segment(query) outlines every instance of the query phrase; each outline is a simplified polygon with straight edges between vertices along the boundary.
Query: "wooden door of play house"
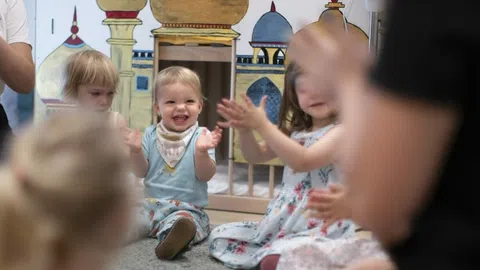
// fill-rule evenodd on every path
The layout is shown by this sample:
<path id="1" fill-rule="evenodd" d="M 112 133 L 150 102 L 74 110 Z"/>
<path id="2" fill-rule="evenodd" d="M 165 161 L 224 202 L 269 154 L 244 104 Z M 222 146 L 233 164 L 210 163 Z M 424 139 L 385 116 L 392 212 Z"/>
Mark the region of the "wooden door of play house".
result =
<path id="1" fill-rule="evenodd" d="M 203 110 L 199 117 L 199 125 L 213 130 L 216 124 L 220 119 L 216 110 L 216 104 L 223 98 L 230 98 L 233 85 L 235 70 L 235 50 L 230 46 L 222 44 L 193 44 L 189 43 L 175 44 L 164 42 L 165 36 L 155 35 L 154 60 L 154 78 L 162 70 L 168 67 L 176 65 L 183 66 L 191 69 L 199 75 L 202 85 L 202 92 L 206 99 L 204 103 Z M 221 143 L 217 149 L 216 156 L 218 161 L 228 160 L 229 136 L 229 130 L 224 130 Z M 158 121 L 159 119 L 154 110 L 153 113 L 153 120 Z"/>

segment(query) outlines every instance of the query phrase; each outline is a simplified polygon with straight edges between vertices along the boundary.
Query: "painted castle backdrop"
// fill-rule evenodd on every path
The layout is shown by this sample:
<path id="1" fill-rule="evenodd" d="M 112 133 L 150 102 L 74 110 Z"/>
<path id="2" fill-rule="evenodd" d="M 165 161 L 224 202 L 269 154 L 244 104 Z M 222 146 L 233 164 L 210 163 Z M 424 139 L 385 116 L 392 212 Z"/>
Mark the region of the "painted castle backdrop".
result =
<path id="1" fill-rule="evenodd" d="M 326 18 L 340 18 L 347 28 L 367 40 L 368 14 L 363 5 L 363 1 L 309 0 L 231 0 L 228 5 L 222 0 L 196 0 L 192 1 L 158 0 L 129 0 L 74 0 L 70 1 L 54 0 L 37 0 L 36 53 L 37 77 L 34 104 L 34 120 L 42 119 L 53 111 L 71 109 L 73 105 L 64 103 L 61 98 L 62 79 L 61 72 L 66 57 L 78 51 L 88 49 L 96 49 L 110 56 L 120 72 L 120 89 L 113 108 L 125 115 L 131 127 L 143 129 L 154 122 L 152 111 L 153 95 L 152 91 L 154 62 L 152 30 L 158 29 L 162 24 L 157 21 L 156 17 L 177 12 L 187 18 L 195 18 L 187 14 L 200 10 L 205 16 L 199 19 L 204 21 L 183 21 L 162 25 L 168 31 L 178 31 L 179 35 L 187 31 L 210 31 L 208 27 L 216 28 L 211 33 L 227 32 L 231 35 L 237 36 L 235 97 L 245 92 L 257 104 L 262 96 L 268 95 L 267 113 L 271 122 L 276 123 L 283 86 L 285 59 L 290 38 L 307 23 L 317 24 Z M 208 24 L 208 14 L 222 14 L 224 22 L 233 17 L 241 19 L 234 25 L 225 25 L 218 16 L 211 16 L 211 20 L 219 20 Z M 239 150 L 234 148 L 235 161 L 245 162 Z"/>

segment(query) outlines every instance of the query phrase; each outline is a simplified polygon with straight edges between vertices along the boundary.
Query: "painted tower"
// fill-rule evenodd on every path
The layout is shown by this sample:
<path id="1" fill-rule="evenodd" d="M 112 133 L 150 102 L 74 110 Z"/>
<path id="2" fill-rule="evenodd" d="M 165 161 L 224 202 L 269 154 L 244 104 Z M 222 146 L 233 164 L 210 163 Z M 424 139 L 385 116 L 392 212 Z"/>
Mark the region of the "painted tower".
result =
<path id="1" fill-rule="evenodd" d="M 292 27 L 285 17 L 276 11 L 275 3 L 272 1 L 270 9 L 270 12 L 265 13 L 258 21 L 254 27 L 250 44 L 253 49 L 253 63 L 260 63 L 258 56 L 262 51 L 263 55 L 263 59 L 259 59 L 264 64 L 281 64 L 281 56 L 284 56 L 286 48 L 288 47 L 289 38 L 293 35 Z"/>
<path id="2" fill-rule="evenodd" d="M 267 95 L 266 113 L 271 122 L 277 124 L 279 109 L 283 90 L 285 66 L 284 68 L 285 52 L 290 38 L 293 34 L 292 27 L 286 18 L 276 10 L 275 2 L 271 1 L 270 10 L 259 18 L 253 29 L 251 40 L 249 43 L 253 50 L 253 55 L 238 55 L 236 67 L 236 99 L 241 100 L 241 94 L 246 93 L 255 104 L 258 105 L 263 95 Z M 234 133 L 234 158 L 235 162 L 244 163 L 248 163 L 243 156 L 239 147 L 238 134 Z M 283 165 L 280 160 L 275 159 L 264 164 L 273 165 Z"/>
<path id="3" fill-rule="evenodd" d="M 132 71 L 134 72 L 133 85 L 131 91 L 132 91 L 132 95 L 130 115 L 130 128 L 137 129 L 143 130 L 152 124 L 152 103 L 153 91 L 152 93 L 153 85 L 153 52 L 148 50 L 133 50 L 132 61 Z"/>
<path id="4" fill-rule="evenodd" d="M 131 119 L 131 105 L 134 73 L 132 70 L 132 60 L 133 46 L 137 43 L 133 37 L 133 31 L 136 26 L 142 24 L 141 20 L 137 18 L 139 11 L 146 6 L 147 0 L 132 0 L 128 1 L 116 0 L 97 0 L 98 5 L 106 14 L 106 18 L 103 22 L 104 25 L 109 25 L 111 36 L 107 41 L 111 46 L 111 53 L 110 57 L 119 72 L 120 80 L 118 89 L 118 93 L 114 100 L 112 107 L 112 111 L 119 111 L 126 119 L 128 125 Z"/>

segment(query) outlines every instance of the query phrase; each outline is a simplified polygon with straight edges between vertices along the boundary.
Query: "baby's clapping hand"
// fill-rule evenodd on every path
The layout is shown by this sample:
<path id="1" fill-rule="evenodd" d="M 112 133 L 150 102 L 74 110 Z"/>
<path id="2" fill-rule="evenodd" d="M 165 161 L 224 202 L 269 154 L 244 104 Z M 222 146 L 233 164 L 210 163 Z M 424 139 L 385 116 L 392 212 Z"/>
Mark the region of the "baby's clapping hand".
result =
<path id="1" fill-rule="evenodd" d="M 346 189 L 343 185 L 335 184 L 331 184 L 328 190 L 324 189 L 314 189 L 311 193 L 308 201 L 307 208 L 313 210 L 312 217 L 326 220 L 324 224 L 322 229 L 326 229 L 335 222 L 340 220 L 345 219 L 351 218 L 351 209 L 346 200 Z"/>
<path id="2" fill-rule="evenodd" d="M 217 111 L 222 117 L 226 119 L 226 122 L 219 122 L 218 124 L 222 127 L 227 128 L 231 127 L 239 129 L 257 129 L 268 122 L 268 119 L 265 112 L 265 108 L 266 104 L 267 96 L 264 96 L 261 100 L 260 104 L 258 107 L 253 104 L 249 97 L 242 93 L 242 95 L 244 102 L 242 105 L 233 100 L 222 100 L 222 104 L 218 104 Z"/>
<path id="3" fill-rule="evenodd" d="M 196 142 L 196 151 L 205 152 L 206 152 L 210 149 L 217 147 L 218 143 L 221 141 L 222 135 L 222 128 L 221 130 L 218 126 L 211 132 L 207 132 L 206 128 L 203 129 Z"/>
<path id="4" fill-rule="evenodd" d="M 125 144 L 130 148 L 130 152 L 133 153 L 137 154 L 141 152 L 142 148 L 142 136 L 139 130 L 133 130 L 127 127 L 123 128 L 122 129 L 122 133 L 124 140 Z"/>

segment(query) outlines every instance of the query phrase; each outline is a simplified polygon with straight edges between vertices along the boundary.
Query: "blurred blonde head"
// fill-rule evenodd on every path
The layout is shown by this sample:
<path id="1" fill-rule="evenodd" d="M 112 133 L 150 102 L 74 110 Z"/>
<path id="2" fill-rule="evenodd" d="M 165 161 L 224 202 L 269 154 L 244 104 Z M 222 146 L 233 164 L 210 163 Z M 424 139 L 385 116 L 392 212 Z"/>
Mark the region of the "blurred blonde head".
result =
<path id="1" fill-rule="evenodd" d="M 127 159 L 122 153 L 123 143 L 117 132 L 112 128 L 104 124 L 106 120 L 97 114 L 88 116 L 88 112 L 79 112 L 66 115 L 55 115 L 37 127 L 32 128 L 14 140 L 10 165 L 1 171 L 0 194 L 0 268 L 5 270 L 16 269 L 37 269 L 41 270 L 64 269 L 99 269 L 105 258 L 114 249 L 120 246 L 121 234 L 126 230 L 129 223 L 127 214 L 131 196 L 127 176 Z M 89 263 L 82 266 L 75 262 Z"/>

